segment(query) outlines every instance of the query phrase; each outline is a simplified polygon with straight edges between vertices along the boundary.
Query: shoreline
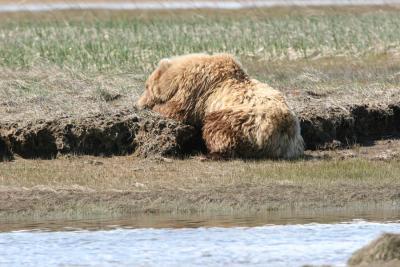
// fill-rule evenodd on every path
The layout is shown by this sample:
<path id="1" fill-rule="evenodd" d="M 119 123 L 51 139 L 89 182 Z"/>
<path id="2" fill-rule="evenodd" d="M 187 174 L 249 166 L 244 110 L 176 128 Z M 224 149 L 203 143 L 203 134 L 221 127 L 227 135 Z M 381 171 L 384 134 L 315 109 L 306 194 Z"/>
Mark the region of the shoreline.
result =
<path id="1" fill-rule="evenodd" d="M 12 162 L 0 164 L 0 217 L 5 218 L 21 217 L 30 218 L 57 218 L 101 216 L 112 217 L 154 214 L 255 214 L 269 211 L 343 209 L 356 206 L 383 205 L 391 209 L 399 207 L 400 199 L 400 184 L 398 178 L 400 163 L 399 159 L 373 160 L 351 158 L 314 159 L 289 162 L 285 161 L 244 161 L 238 160 L 222 162 L 202 161 L 197 159 L 173 160 L 163 158 L 153 159 L 140 159 L 130 156 L 103 158 L 88 156 L 74 156 L 48 160 L 31 160 L 17 159 Z"/>
<path id="2" fill-rule="evenodd" d="M 91 215 L 83 216 L 75 216 L 71 215 L 67 216 L 53 213 L 43 217 L 25 216 L 18 215 L 12 216 L 5 216 L 0 221 L 0 232 L 19 231 L 58 231 L 83 230 L 106 230 L 126 228 L 168 228 L 172 229 L 181 228 L 193 228 L 202 227 L 206 228 L 215 227 L 255 227 L 267 225 L 290 225 L 299 224 L 320 223 L 324 224 L 350 222 L 356 220 L 361 220 L 375 222 L 399 221 L 398 215 L 400 211 L 398 207 L 387 202 L 375 203 L 363 203 L 353 203 L 344 208 L 338 207 L 330 207 L 311 209 L 289 209 L 272 210 L 255 213 L 244 212 L 230 213 L 170 213 L 148 214 L 134 214 L 122 216 L 95 216 Z"/>
<path id="3" fill-rule="evenodd" d="M 0 211 L 1 218 L 0 222 L 20 222 L 30 223 L 42 220 L 69 221 L 94 220 L 101 218 L 107 220 L 137 218 L 147 219 L 155 216 L 160 218 L 171 216 L 176 218 L 185 217 L 206 217 L 221 216 L 232 217 L 236 216 L 253 217 L 270 215 L 275 214 L 271 222 L 281 224 L 286 220 L 293 221 L 306 221 L 312 218 L 323 218 L 330 214 L 332 221 L 339 221 L 345 219 L 356 219 L 379 220 L 385 219 L 398 220 L 400 199 L 395 200 L 395 193 L 381 201 L 381 193 L 373 193 L 368 201 L 363 197 L 353 195 L 354 199 L 347 199 L 343 196 L 328 196 L 335 199 L 328 200 L 320 198 L 299 203 L 290 203 L 285 199 L 277 199 L 271 202 L 253 204 L 245 203 L 241 205 L 231 197 L 217 200 L 199 200 L 198 204 L 187 202 L 192 202 L 186 194 L 173 200 L 169 199 L 177 190 L 160 195 L 155 199 L 153 193 L 121 192 L 93 192 L 89 193 L 72 189 L 58 189 L 50 188 L 39 190 L 40 185 L 34 189 L 23 188 L 7 191 L 3 187 L 2 192 L 8 198 L 7 205 L 4 196 L 0 201 L 2 207 Z M 225 197 L 222 192 L 213 192 L 211 198 Z M 283 190 L 280 194 L 291 194 L 290 190 Z M 190 192 L 197 197 L 204 193 Z M 154 203 L 143 203 L 135 205 L 134 202 L 150 202 Z M 277 194 L 269 196 L 271 198 L 279 198 Z M 16 208 L 8 209 L 10 205 L 17 206 Z M 282 219 L 279 214 L 287 214 Z M 143 221 L 141 227 L 147 227 Z M 369 188 L 364 188 L 366 193 Z M 345 215 L 352 211 L 351 215 Z M 142 204 L 147 205 L 140 208 Z M 164 195 L 168 195 L 164 200 Z M 251 197 L 242 195 L 241 197 Z M 10 202 L 11 198 L 15 200 Z"/>

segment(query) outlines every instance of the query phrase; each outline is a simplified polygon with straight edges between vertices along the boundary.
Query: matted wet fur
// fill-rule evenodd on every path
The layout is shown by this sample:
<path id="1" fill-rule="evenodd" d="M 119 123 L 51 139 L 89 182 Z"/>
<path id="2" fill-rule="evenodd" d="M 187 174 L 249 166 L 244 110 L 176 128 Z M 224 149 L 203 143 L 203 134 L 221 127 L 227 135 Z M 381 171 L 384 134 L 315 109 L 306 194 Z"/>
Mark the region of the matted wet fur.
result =
<path id="1" fill-rule="evenodd" d="M 139 107 L 152 109 L 167 117 L 179 120 L 197 127 L 201 128 L 204 141 L 210 154 L 217 157 L 276 158 L 295 158 L 303 154 L 304 146 L 300 131 L 298 119 L 288 106 L 283 94 L 265 84 L 250 78 L 235 58 L 228 54 L 207 55 L 203 54 L 190 54 L 169 59 L 162 59 L 156 69 L 148 78 L 145 91 L 137 103 Z"/>

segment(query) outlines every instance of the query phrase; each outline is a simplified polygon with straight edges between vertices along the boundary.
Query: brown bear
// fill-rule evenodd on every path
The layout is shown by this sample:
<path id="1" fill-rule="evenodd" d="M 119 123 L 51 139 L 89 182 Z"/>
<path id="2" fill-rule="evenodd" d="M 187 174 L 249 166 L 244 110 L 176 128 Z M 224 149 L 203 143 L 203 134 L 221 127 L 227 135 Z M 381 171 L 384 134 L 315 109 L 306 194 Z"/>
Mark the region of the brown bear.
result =
<path id="1" fill-rule="evenodd" d="M 228 54 L 209 55 L 205 54 L 190 54 L 167 59 L 162 59 L 153 73 L 149 76 L 144 93 L 137 102 L 138 108 L 149 108 L 167 117 L 175 119 L 199 128 L 202 132 L 202 137 L 211 156 L 221 157 L 270 158 L 296 158 L 304 153 L 304 144 L 300 132 L 300 128 L 298 119 L 288 106 L 282 93 L 273 89 L 266 84 L 250 78 L 241 65 L 234 57 Z"/>

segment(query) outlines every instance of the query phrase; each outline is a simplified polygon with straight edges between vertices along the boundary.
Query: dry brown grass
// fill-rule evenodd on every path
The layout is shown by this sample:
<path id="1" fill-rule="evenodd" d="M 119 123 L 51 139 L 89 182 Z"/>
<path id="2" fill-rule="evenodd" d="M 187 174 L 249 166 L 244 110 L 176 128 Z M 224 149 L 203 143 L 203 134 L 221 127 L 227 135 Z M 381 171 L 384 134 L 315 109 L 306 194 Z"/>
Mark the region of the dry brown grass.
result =
<path id="1" fill-rule="evenodd" d="M 143 75 L 137 75 L 130 73 L 90 75 L 66 69 L 62 70 L 55 66 L 49 67 L 38 67 L 27 70 L 12 70 L 4 68 L 0 70 L 0 114 L 2 114 L 0 121 L 16 121 L 21 120 L 48 119 L 62 117 L 66 115 L 82 117 L 97 113 L 102 113 L 109 110 L 131 108 L 141 92 L 145 79 Z"/>
<path id="2" fill-rule="evenodd" d="M 368 267 L 366 266 L 375 267 L 381 266 L 386 267 L 394 267 L 400 265 L 400 234 L 385 233 L 378 238 L 374 240 L 369 244 L 353 253 L 351 257 L 348 261 L 348 266 L 351 266 Z"/>
<path id="3" fill-rule="evenodd" d="M 81 157 L 69 157 L 52 160 L 29 160 L 19 159 L 14 162 L 0 164 L 0 185 L 10 187 L 30 187 L 39 186 L 59 188 L 75 186 L 81 186 L 89 190 L 125 190 L 129 189 L 156 190 L 195 190 L 204 186 L 209 189 L 232 185 L 263 186 L 275 184 L 300 185 L 314 187 L 325 187 L 330 184 L 337 184 L 351 182 L 353 186 L 363 185 L 384 186 L 390 184 L 394 186 L 399 185 L 400 163 L 396 161 L 384 163 L 357 159 L 353 160 L 303 160 L 291 162 L 283 161 L 244 161 L 240 160 L 226 161 L 203 161 L 196 158 L 185 160 L 161 159 L 139 159 L 135 157 L 119 157 L 103 158 L 85 156 Z"/>
<path id="4" fill-rule="evenodd" d="M 400 189 L 400 161 L 377 162 L 358 159 L 346 160 L 312 160 L 289 162 L 281 161 L 251 161 L 203 162 L 197 159 L 187 160 L 142 160 L 132 157 L 95 158 L 91 157 L 72 157 L 53 160 L 24 160 L 20 159 L 10 163 L 0 164 L 0 213 L 4 216 L 25 216 L 86 215 L 123 215 L 135 213 L 161 213 L 165 212 L 184 213 L 192 212 L 203 213 L 216 213 L 265 212 L 269 210 L 295 208 L 347 207 L 355 203 L 366 205 L 373 203 L 398 203 L 400 199 L 398 193 Z"/>
<path id="5" fill-rule="evenodd" d="M 26 70 L 18 70 L 2 67 L 0 71 L 0 122 L 9 121 L 59 118 L 65 116 L 81 117 L 121 109 L 131 109 L 142 92 L 146 75 L 130 73 L 86 73 L 72 69 L 39 65 Z M 243 64 L 252 77 L 256 77 L 283 91 L 296 111 L 300 112 L 310 104 L 309 97 L 313 97 L 313 103 L 320 102 L 322 106 L 328 103 L 334 103 L 338 106 L 375 102 L 379 103 L 394 102 L 400 97 L 398 88 L 400 84 L 400 61 L 397 55 L 390 55 L 364 59 L 358 59 L 340 58 L 271 62 L 243 59 Z"/>

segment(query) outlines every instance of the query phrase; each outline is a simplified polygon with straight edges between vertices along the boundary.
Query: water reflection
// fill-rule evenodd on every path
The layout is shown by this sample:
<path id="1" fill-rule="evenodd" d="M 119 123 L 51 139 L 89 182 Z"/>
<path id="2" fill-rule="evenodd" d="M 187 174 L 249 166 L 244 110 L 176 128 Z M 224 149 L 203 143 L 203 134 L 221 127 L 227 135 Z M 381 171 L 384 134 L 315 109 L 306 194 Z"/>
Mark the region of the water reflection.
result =
<path id="1" fill-rule="evenodd" d="M 335 223 L 357 219 L 361 219 L 369 221 L 395 221 L 400 220 L 400 209 L 392 206 L 379 206 L 356 207 L 344 209 L 339 208 L 335 209 L 301 210 L 288 210 L 270 211 L 262 213 L 249 215 L 223 215 L 191 214 L 166 214 L 156 215 L 152 214 L 140 215 L 133 215 L 128 217 L 108 218 L 97 217 L 73 219 L 69 218 L 48 220 L 0 220 L 0 232 L 5 232 L 18 230 L 39 231 L 64 231 L 87 230 L 108 230 L 122 228 L 187 228 L 210 227 L 251 227 L 269 225 L 287 225 L 317 223 Z"/>

